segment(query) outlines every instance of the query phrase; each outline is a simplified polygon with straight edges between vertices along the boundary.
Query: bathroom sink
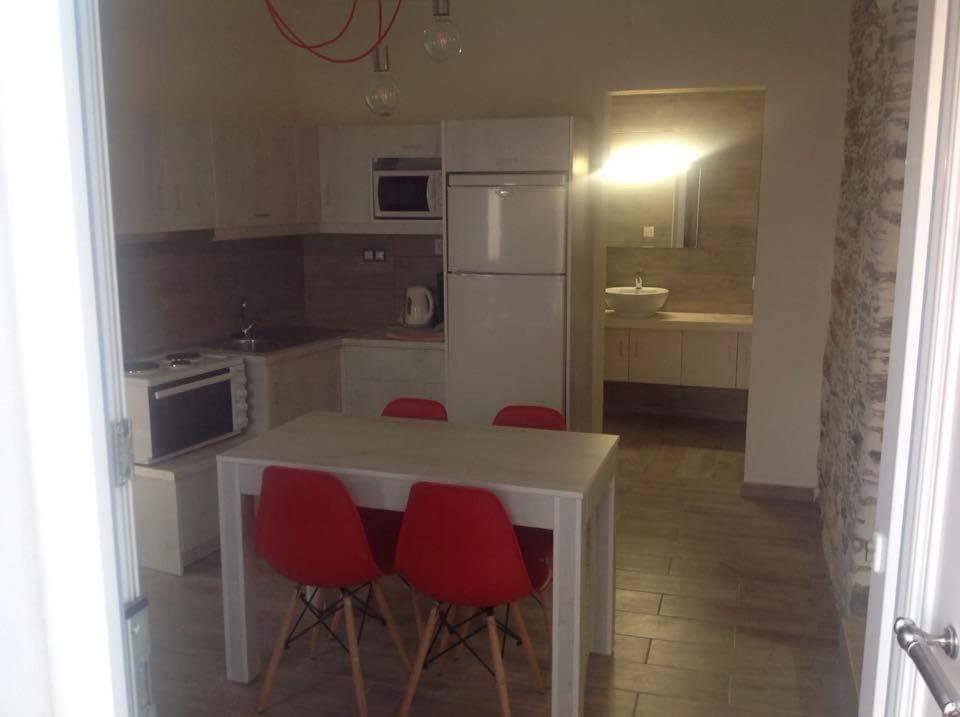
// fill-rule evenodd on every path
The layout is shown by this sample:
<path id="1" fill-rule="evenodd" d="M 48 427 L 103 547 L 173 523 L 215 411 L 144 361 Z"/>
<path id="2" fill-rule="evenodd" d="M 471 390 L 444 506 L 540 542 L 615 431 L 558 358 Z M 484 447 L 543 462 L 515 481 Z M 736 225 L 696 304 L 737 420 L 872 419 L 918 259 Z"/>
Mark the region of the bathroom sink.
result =
<path id="1" fill-rule="evenodd" d="M 616 314 L 634 317 L 644 317 L 653 315 L 663 307 L 669 295 L 669 289 L 654 287 L 646 287 L 639 289 L 629 286 L 611 287 L 606 289 L 605 294 L 606 301 Z"/>

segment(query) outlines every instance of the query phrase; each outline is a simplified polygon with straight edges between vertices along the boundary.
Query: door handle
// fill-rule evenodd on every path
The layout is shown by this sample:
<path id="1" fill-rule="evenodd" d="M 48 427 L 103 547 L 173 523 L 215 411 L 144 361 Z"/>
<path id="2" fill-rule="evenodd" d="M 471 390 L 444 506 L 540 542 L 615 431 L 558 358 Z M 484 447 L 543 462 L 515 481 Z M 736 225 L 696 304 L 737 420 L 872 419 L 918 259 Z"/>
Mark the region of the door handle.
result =
<path id="1" fill-rule="evenodd" d="M 934 648 L 940 647 L 950 659 L 956 659 L 960 653 L 960 639 L 954 626 L 948 625 L 940 636 L 933 636 L 920 629 L 911 619 L 899 618 L 895 621 L 894 630 L 899 645 L 913 661 L 945 717 L 960 717 L 960 691 L 953 685 L 939 661 Z"/>

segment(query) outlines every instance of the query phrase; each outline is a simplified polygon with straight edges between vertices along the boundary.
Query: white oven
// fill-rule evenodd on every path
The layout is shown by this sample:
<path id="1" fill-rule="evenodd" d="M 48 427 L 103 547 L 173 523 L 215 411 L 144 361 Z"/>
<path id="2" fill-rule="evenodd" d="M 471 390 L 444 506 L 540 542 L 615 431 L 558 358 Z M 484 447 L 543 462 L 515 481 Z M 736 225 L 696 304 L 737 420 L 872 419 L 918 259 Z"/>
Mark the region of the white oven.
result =
<path id="1" fill-rule="evenodd" d="M 237 435 L 245 429 L 248 423 L 246 378 L 242 358 L 204 355 L 190 351 L 125 364 L 125 389 L 128 414 L 132 428 L 135 463 L 150 464 Z"/>
<path id="2" fill-rule="evenodd" d="M 373 215 L 375 219 L 442 219 L 443 191 L 439 159 L 379 159 L 374 161 L 372 194 L 373 202 Z"/>

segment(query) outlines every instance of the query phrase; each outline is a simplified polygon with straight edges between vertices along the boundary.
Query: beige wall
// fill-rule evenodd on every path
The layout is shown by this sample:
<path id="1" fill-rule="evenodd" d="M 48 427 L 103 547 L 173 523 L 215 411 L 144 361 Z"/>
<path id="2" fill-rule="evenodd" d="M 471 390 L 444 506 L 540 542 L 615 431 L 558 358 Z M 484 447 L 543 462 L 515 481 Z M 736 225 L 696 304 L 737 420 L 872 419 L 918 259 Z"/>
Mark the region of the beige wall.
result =
<path id="1" fill-rule="evenodd" d="M 592 118 L 596 127 L 604 127 L 605 97 L 609 91 L 741 85 L 766 88 L 766 118 L 758 230 L 758 283 L 747 445 L 747 481 L 815 487 L 820 385 L 840 170 L 849 0 L 655 0 L 605 0 L 452 1 L 453 19 L 463 27 L 465 54 L 449 66 L 432 63 L 419 47 L 421 30 L 431 14 L 429 0 L 406 0 L 389 45 L 404 104 L 392 121 L 409 122 L 455 117 L 575 114 Z M 121 29 L 138 28 L 122 40 L 106 38 L 108 61 L 133 65 L 111 71 L 107 98 L 125 104 L 193 108 L 225 116 L 232 110 L 243 115 L 273 114 L 325 122 L 375 122 L 360 99 L 371 75 L 368 63 L 340 68 L 323 64 L 284 44 L 272 28 L 259 0 L 148 1 L 104 0 L 104 14 L 122 14 Z M 284 0 L 280 6 L 302 10 L 290 15 L 311 39 L 323 38 L 345 13 L 346 3 L 337 1 Z M 210 29 L 201 43 L 192 28 L 183 35 L 155 28 L 181 28 L 194 15 Z M 361 20 L 369 22 L 371 3 L 363 0 Z"/>

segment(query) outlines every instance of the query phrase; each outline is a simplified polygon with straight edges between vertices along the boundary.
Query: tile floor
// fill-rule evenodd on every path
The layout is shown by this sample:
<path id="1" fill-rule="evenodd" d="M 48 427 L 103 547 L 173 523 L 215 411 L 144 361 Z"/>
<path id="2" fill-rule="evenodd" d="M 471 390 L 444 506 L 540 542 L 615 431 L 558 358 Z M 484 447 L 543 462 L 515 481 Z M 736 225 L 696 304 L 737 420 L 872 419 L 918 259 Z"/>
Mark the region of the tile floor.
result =
<path id="1" fill-rule="evenodd" d="M 856 713 L 836 650 L 837 631 L 818 535 L 816 510 L 808 506 L 747 501 L 738 496 L 743 464 L 743 425 L 653 418 L 610 418 L 606 431 L 622 435 L 617 528 L 618 545 L 616 655 L 612 658 L 594 656 L 589 667 L 586 715 L 629 716 L 850 717 Z M 192 567 L 183 579 L 145 570 L 142 583 L 150 602 L 155 655 L 153 677 L 160 717 L 253 716 L 257 687 L 228 683 L 224 677 L 219 565 L 216 554 Z M 322 643 L 315 660 L 308 659 L 306 640 L 294 644 L 285 656 L 267 716 L 353 714 L 352 690 L 348 660 L 331 641 Z M 482 668 L 468 655 L 440 662 L 423 674 L 413 714 L 471 716 L 496 714 L 494 685 Z M 361 647 L 371 715 L 391 715 L 401 697 L 404 675 L 384 629 L 368 625 Z M 506 659 L 514 715 L 549 715 L 548 699 L 532 689 L 521 649 L 508 645 Z M 287 585 L 262 569 L 259 587 L 261 649 L 265 660 L 287 595 Z M 406 593 L 398 583 L 384 586 L 412 653 L 415 639 Z M 538 606 L 529 602 L 525 614 L 544 669 L 549 670 L 549 654 Z"/>

